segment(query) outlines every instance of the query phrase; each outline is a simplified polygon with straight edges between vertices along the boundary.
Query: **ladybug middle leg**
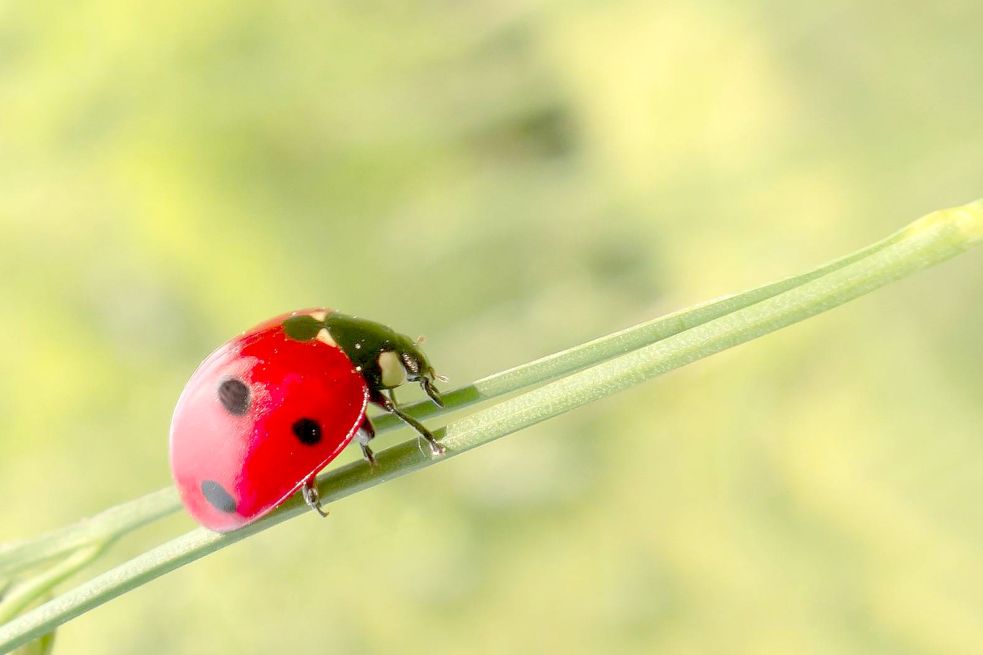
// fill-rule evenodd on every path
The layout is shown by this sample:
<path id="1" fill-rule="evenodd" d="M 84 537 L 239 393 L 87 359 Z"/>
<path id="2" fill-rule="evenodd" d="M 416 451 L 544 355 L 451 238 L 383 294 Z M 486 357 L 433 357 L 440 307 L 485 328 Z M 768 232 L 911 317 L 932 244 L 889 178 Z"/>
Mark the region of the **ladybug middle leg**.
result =
<path id="1" fill-rule="evenodd" d="M 363 456 L 368 461 L 369 465 L 374 467 L 377 463 L 373 452 L 368 443 L 375 437 L 375 430 L 368 416 L 365 417 L 356 435 L 356 439 L 360 446 Z"/>
<path id="2" fill-rule="evenodd" d="M 415 430 L 423 439 L 427 441 L 430 450 L 433 455 L 443 455 L 446 451 L 446 447 L 439 443 L 428 429 L 424 425 L 414 418 L 400 409 L 396 403 L 394 392 L 390 388 L 388 397 L 379 391 L 374 391 L 370 397 L 371 400 L 387 411 L 395 415 L 402 421 Z"/>

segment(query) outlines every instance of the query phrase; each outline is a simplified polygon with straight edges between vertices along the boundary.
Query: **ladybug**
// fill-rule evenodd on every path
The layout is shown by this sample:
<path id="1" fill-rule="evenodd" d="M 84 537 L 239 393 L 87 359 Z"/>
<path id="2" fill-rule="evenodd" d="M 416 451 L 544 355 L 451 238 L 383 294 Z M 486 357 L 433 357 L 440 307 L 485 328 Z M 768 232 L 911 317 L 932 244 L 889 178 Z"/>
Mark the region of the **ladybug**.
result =
<path id="1" fill-rule="evenodd" d="M 439 378 L 417 342 L 379 323 L 323 308 L 292 312 L 269 320 L 225 343 L 199 365 L 178 399 L 170 429 L 170 458 L 172 473 L 185 507 L 200 524 L 219 533 L 238 529 L 262 517 L 300 489 L 307 504 L 324 516 L 316 488 L 316 474 L 356 438 L 367 461 L 374 466 L 375 458 L 369 444 L 375 433 L 365 409 L 372 402 L 414 428 L 435 456 L 446 452 L 429 430 L 399 407 L 393 390 L 405 382 L 417 382 L 437 406 L 444 406 L 434 383 Z"/>

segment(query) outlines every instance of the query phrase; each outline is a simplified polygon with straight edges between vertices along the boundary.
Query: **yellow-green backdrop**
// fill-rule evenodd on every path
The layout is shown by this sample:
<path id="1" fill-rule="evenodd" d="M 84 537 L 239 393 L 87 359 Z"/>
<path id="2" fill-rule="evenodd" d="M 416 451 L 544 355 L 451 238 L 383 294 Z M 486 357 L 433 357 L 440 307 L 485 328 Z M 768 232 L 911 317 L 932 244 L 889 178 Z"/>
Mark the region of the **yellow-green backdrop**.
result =
<path id="1" fill-rule="evenodd" d="M 441 372 L 459 384 L 675 308 L 794 273 L 872 241 L 927 211 L 977 198 L 983 181 L 983 5 L 976 0 L 557 2 L 356 1 L 42 2 L 6 0 L 0 11 L 0 541 L 32 536 L 170 483 L 165 441 L 172 404 L 199 359 L 221 341 L 270 315 L 300 306 L 330 305 L 428 336 L 428 351 Z M 56 653 L 974 653 L 983 650 L 983 307 L 983 264 L 969 255 L 833 312 L 333 506 L 330 520 L 305 516 L 164 577 L 62 627 Z M 125 540 L 100 567 L 193 525 L 181 514 Z"/>

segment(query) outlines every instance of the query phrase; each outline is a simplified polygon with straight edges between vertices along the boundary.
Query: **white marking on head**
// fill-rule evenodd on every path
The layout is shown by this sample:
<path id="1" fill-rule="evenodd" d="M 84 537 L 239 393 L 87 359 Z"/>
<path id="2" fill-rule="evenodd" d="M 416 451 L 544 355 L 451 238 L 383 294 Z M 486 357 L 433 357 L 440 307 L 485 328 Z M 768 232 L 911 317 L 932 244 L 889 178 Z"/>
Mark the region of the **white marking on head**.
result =
<path id="1" fill-rule="evenodd" d="M 398 355 L 392 351 L 385 351 L 380 354 L 378 358 L 378 362 L 381 372 L 381 380 L 383 385 L 388 388 L 398 387 L 406 381 L 406 372 Z"/>
<path id="2" fill-rule="evenodd" d="M 322 322 L 326 319 L 327 312 L 322 310 L 311 312 L 310 316 L 317 321 Z"/>
<path id="3" fill-rule="evenodd" d="M 338 345 L 332 337 L 326 328 L 321 328 L 316 335 L 316 339 L 321 342 L 333 347 L 338 347 Z"/>

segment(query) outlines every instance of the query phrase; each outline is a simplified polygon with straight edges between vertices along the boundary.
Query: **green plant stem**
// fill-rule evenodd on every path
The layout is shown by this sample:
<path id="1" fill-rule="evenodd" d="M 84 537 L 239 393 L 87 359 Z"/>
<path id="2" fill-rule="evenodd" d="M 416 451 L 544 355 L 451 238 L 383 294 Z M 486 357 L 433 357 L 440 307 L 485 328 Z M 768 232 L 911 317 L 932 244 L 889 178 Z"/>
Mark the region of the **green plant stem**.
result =
<path id="1" fill-rule="evenodd" d="M 428 402 L 416 403 L 406 409 L 415 417 L 422 419 L 491 399 L 546 381 L 551 380 L 656 342 L 802 285 L 872 254 L 903 238 L 903 232 L 898 232 L 874 244 L 808 272 L 744 292 L 724 297 L 668 314 L 595 339 L 522 365 L 494 374 L 443 395 L 449 409 L 444 410 Z M 383 416 L 374 422 L 379 429 L 400 425 L 394 416 Z"/>
<path id="2" fill-rule="evenodd" d="M 426 400 L 405 407 L 407 412 L 420 420 L 462 409 L 562 376 L 656 342 L 802 285 L 881 250 L 904 236 L 899 232 L 870 246 L 807 273 L 660 317 L 492 375 L 444 394 L 445 408 L 439 408 Z M 0 545 L 0 576 L 14 573 L 95 542 L 118 537 L 179 510 L 180 502 L 175 489 L 168 487 L 120 505 L 79 523 L 24 541 Z M 373 419 L 378 433 L 404 427 L 394 416 L 384 415 Z"/>
<path id="3" fill-rule="evenodd" d="M 174 488 L 166 488 L 109 509 L 88 519 L 62 529 L 45 534 L 35 539 L 0 546 L 0 576 L 12 574 L 53 558 L 59 557 L 83 547 L 119 536 L 174 512 L 181 505 Z"/>
<path id="4" fill-rule="evenodd" d="M 10 620 L 37 598 L 45 594 L 58 584 L 83 568 L 97 558 L 108 545 L 108 541 L 90 545 L 76 551 L 54 566 L 47 569 L 41 574 L 21 584 L 14 586 L 0 602 L 0 625 Z"/>
<path id="5" fill-rule="evenodd" d="M 447 459 L 505 435 L 616 392 L 699 359 L 750 340 L 832 308 L 925 267 L 941 262 L 983 241 L 983 200 L 963 207 L 940 211 L 922 218 L 887 240 L 881 247 L 870 248 L 806 282 L 752 304 L 678 332 L 659 341 L 522 394 L 457 421 L 437 433 L 449 452 L 443 457 L 431 458 L 411 440 L 378 453 L 379 467 L 372 469 L 363 462 L 353 463 L 322 476 L 319 482 L 320 497 L 330 503 L 360 490 Z M 197 529 L 130 560 L 0 627 L 0 651 L 8 650 L 54 629 L 57 625 L 168 572 L 301 513 L 310 514 L 296 497 L 274 514 L 239 531 L 222 535 Z"/>

